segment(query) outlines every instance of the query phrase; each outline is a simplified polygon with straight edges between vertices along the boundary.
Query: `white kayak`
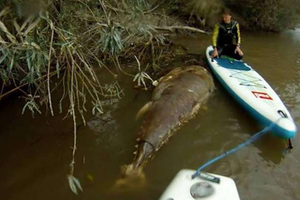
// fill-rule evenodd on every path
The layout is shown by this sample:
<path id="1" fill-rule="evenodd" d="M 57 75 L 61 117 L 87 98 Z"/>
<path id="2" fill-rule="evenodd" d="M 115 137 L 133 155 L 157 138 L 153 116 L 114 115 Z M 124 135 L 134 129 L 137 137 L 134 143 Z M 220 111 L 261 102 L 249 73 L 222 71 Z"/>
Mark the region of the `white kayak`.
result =
<path id="1" fill-rule="evenodd" d="M 216 58 L 212 59 L 210 56 L 213 50 L 212 46 L 209 46 L 206 51 L 206 56 L 210 67 L 217 78 L 225 88 L 252 116 L 258 120 L 259 124 L 265 127 L 275 123 L 271 132 L 275 135 L 285 139 L 290 139 L 295 136 L 297 129 L 295 124 L 290 114 L 279 97 L 267 82 L 253 69 L 247 64 L 242 61 L 235 60 L 227 57 Z"/>
<path id="2" fill-rule="evenodd" d="M 236 185 L 233 179 L 226 177 L 218 175 L 213 174 L 201 173 L 199 177 L 192 179 L 192 176 L 196 171 L 184 169 L 179 172 L 167 188 L 159 200 L 193 200 L 197 199 L 210 200 L 240 200 L 240 199 Z"/>

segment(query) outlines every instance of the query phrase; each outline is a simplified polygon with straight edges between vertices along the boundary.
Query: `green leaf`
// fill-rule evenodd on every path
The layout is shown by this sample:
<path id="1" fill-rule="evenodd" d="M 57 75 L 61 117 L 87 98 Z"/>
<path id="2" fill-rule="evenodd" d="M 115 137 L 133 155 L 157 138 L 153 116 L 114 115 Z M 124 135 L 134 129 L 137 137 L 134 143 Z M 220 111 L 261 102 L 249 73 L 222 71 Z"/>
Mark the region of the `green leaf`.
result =
<path id="1" fill-rule="evenodd" d="M 14 63 L 15 57 L 13 54 L 9 68 L 11 72 L 13 68 L 15 61 Z"/>
<path id="2" fill-rule="evenodd" d="M 3 55 L 2 56 L 0 59 L 0 64 L 5 60 L 8 54 L 6 50 L 5 53 L 2 52 Z"/>
<path id="3" fill-rule="evenodd" d="M 68 181 L 70 188 L 74 194 L 78 195 L 78 190 L 76 189 L 79 189 L 82 193 L 83 191 L 83 190 L 81 186 L 80 181 L 72 175 L 69 175 L 68 177 L 67 175 Z"/>
<path id="4" fill-rule="evenodd" d="M 25 36 L 32 30 L 37 26 L 41 19 L 39 17 L 38 19 L 29 25 L 27 29 L 24 33 Z"/>

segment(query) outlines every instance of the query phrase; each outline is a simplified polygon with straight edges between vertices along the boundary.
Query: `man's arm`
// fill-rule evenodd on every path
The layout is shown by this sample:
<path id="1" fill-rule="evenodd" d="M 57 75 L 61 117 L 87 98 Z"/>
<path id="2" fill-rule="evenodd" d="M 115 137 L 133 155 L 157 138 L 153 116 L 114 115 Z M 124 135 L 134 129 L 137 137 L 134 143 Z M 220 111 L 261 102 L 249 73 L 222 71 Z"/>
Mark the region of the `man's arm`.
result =
<path id="1" fill-rule="evenodd" d="M 214 48 L 217 46 L 217 42 L 219 31 L 219 26 L 217 23 L 214 27 L 212 37 L 212 44 Z"/>
<path id="2" fill-rule="evenodd" d="M 219 33 L 219 26 L 217 23 L 214 27 L 212 37 L 212 43 L 214 50 L 211 56 L 212 58 L 220 56 L 218 55 L 217 46 L 217 41 Z"/>
<path id="3" fill-rule="evenodd" d="M 236 27 L 237 29 L 237 36 L 236 40 L 237 46 L 240 46 L 241 44 L 241 37 L 239 24 L 237 23 Z"/>
<path id="4" fill-rule="evenodd" d="M 239 24 L 237 23 L 236 27 L 237 29 L 237 36 L 236 41 L 237 45 L 235 51 L 235 53 L 237 53 L 241 56 L 243 56 L 243 53 L 241 49 L 240 50 L 241 41 L 241 37 Z"/>

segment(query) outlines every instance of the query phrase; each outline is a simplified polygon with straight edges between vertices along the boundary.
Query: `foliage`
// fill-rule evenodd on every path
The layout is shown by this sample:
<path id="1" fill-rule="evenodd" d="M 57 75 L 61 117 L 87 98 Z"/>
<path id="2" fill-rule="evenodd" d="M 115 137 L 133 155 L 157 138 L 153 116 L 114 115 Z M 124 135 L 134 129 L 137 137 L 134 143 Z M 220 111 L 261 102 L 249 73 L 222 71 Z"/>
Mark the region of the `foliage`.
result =
<path id="1" fill-rule="evenodd" d="M 147 80 L 147 79 L 151 81 L 153 85 L 154 80 L 153 82 L 153 80 L 146 72 L 141 70 L 140 62 L 139 61 L 137 57 L 135 57 L 136 60 L 138 65 L 139 71 L 135 76 L 133 80 L 134 82 L 136 81 L 138 82 L 138 86 L 142 86 L 142 84 L 145 88 L 146 90 L 147 88 L 145 80 Z M 147 68 L 146 66 L 146 68 L 145 71 Z"/>
<path id="2" fill-rule="evenodd" d="M 67 176 L 70 188 L 74 194 L 75 193 L 77 196 L 78 192 L 78 188 L 82 193 L 83 191 L 83 190 L 79 180 L 72 175 L 69 175 Z"/>
<path id="3" fill-rule="evenodd" d="M 0 5 L 0 77 L 3 84 L 0 92 L 4 91 L 5 87 L 9 88 L 13 87 L 12 91 L 19 90 L 24 94 L 25 103 L 22 113 L 28 110 L 33 114 L 41 112 L 40 107 L 44 104 L 49 107 L 52 115 L 54 115 L 51 93 L 59 86 L 64 89 L 59 102 L 60 113 L 62 110 L 64 101 L 68 108 L 66 117 L 70 117 L 73 121 L 74 127 L 74 141 L 72 149 L 72 160 L 70 166 L 70 173 L 68 177 L 70 187 L 74 193 L 82 189 L 79 181 L 74 177 L 75 157 L 77 146 L 77 124 L 80 119 L 85 124 L 86 103 L 90 102 L 92 114 L 104 113 L 102 102 L 107 98 L 121 98 L 123 91 L 117 81 L 109 85 L 98 78 L 94 69 L 101 68 L 106 69 L 108 75 L 116 76 L 106 64 L 107 60 L 112 61 L 121 69 L 119 58 L 133 57 L 132 53 L 140 58 L 149 52 L 153 52 L 152 57 L 155 61 L 154 43 L 162 44 L 163 36 L 151 26 L 159 24 L 160 16 L 151 16 L 152 5 L 146 0 L 123 0 L 121 4 L 118 0 L 91 0 L 87 1 L 81 0 L 69 0 L 65 1 L 57 0 L 29 0 L 25 1 L 19 0 L 3 0 Z M 53 86 L 53 79 L 56 75 L 58 85 Z M 149 75 L 143 72 L 147 79 L 151 79 Z"/>
<path id="4" fill-rule="evenodd" d="M 214 25 L 218 20 L 219 22 L 219 15 L 223 6 L 223 0 L 200 0 L 202 1 L 196 0 L 173 0 L 171 1 L 170 2 L 170 6 L 173 11 L 177 14 L 183 15 L 187 17 L 188 22 L 197 26 L 205 27 L 206 26 L 210 26 Z"/>
<path id="5" fill-rule="evenodd" d="M 241 19 L 245 21 L 251 29 L 257 30 L 274 31 L 278 32 L 287 29 L 296 27 L 300 20 L 300 0 L 200 0 L 171 0 L 170 2 L 171 8 L 176 14 L 180 13 L 189 16 L 188 20 L 192 23 L 196 20 L 196 25 L 201 26 L 207 25 L 210 26 L 214 25 L 215 23 L 219 21 L 220 17 L 221 10 L 225 7 L 230 8 L 234 13 L 239 15 Z"/>
<path id="6" fill-rule="evenodd" d="M 120 52 L 122 51 L 123 47 L 121 36 L 121 32 L 118 28 L 118 27 L 113 26 L 109 26 L 105 28 L 104 28 L 101 35 L 100 43 L 102 47 L 102 51 L 105 52 L 109 53 L 112 55 L 116 55 Z"/>
<path id="7" fill-rule="evenodd" d="M 294 28 L 300 22 L 299 18 L 300 12 L 300 0 L 244 0 L 240 1 L 234 0 L 225 0 L 225 3 L 235 11 L 242 16 L 242 18 L 250 24 L 252 28 L 264 30 L 269 31 L 273 31 L 278 32 L 290 28 Z"/>

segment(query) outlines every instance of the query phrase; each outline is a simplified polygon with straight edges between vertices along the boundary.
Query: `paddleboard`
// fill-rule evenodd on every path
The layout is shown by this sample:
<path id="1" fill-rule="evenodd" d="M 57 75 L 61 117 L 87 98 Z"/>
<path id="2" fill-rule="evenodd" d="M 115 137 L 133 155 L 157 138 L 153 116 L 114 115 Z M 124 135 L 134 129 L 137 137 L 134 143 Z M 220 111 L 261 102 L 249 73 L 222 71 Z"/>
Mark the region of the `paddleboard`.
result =
<path id="1" fill-rule="evenodd" d="M 210 67 L 213 73 L 220 82 L 235 100 L 243 106 L 261 125 L 265 127 L 275 123 L 271 132 L 278 137 L 285 139 L 290 139 L 295 136 L 297 129 L 295 124 L 289 112 L 277 94 L 265 80 L 250 66 L 247 63 L 227 57 L 216 58 L 212 59 L 210 55 L 213 51 L 213 47 L 209 46 L 206 51 L 206 56 Z"/>

